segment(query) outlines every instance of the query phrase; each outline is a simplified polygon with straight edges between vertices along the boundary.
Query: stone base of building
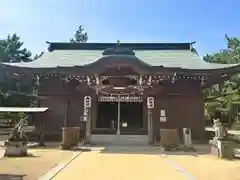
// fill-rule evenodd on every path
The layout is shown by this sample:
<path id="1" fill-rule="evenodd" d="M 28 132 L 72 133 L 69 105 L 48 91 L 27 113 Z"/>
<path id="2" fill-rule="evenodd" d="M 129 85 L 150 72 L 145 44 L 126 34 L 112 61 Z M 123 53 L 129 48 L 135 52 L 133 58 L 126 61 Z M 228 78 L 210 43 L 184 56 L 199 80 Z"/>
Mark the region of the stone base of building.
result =
<path id="1" fill-rule="evenodd" d="M 196 152 L 196 148 L 192 146 L 183 146 L 182 150 L 185 152 Z"/>

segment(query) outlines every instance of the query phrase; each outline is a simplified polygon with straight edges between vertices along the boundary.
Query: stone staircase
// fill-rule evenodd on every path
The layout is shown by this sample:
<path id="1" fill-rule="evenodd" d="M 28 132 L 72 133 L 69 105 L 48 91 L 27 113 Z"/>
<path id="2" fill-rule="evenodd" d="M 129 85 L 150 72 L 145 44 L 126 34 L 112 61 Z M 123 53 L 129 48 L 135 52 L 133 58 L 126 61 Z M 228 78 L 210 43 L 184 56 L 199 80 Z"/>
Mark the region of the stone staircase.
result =
<path id="1" fill-rule="evenodd" d="M 148 145 L 148 136 L 146 135 L 109 135 L 97 134 L 99 135 L 94 134 L 96 135 L 91 135 L 91 144 L 96 145 Z"/>

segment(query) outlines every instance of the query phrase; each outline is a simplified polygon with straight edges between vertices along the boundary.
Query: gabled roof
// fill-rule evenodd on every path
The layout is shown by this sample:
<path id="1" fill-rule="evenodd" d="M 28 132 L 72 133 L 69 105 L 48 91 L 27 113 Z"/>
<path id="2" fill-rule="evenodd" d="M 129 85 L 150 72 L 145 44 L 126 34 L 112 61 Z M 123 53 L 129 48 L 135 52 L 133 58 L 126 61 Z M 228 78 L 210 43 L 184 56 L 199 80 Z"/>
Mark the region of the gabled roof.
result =
<path id="1" fill-rule="evenodd" d="M 150 66 L 161 66 L 167 68 L 174 68 L 202 70 L 206 70 L 226 68 L 230 67 L 239 66 L 236 64 L 217 64 L 209 63 L 205 62 L 202 58 L 195 53 L 191 51 L 191 43 L 124 43 L 119 45 L 115 43 L 50 43 L 49 52 L 44 53 L 41 57 L 36 60 L 31 62 L 11 63 L 4 63 L 7 65 L 22 67 L 33 68 L 46 68 L 67 67 L 84 66 L 89 65 L 97 61 L 103 57 L 103 51 L 109 48 L 114 48 L 119 46 L 122 48 L 129 48 L 133 50 L 136 58 L 137 58 L 145 63 Z M 131 56 L 130 54 L 125 56 Z"/>

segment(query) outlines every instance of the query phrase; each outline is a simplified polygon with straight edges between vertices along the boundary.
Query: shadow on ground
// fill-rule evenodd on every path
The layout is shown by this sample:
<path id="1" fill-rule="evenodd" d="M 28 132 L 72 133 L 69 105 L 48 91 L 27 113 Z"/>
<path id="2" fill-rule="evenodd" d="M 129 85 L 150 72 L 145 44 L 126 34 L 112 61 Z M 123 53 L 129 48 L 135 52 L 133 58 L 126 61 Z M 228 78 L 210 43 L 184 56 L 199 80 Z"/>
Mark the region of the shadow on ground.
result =
<path id="1" fill-rule="evenodd" d="M 204 155 L 209 154 L 209 146 L 205 145 L 207 146 L 201 147 L 196 147 L 196 152 L 192 152 L 176 151 L 162 151 L 164 150 L 160 147 L 144 146 L 145 147 L 139 146 L 108 146 L 104 147 L 101 151 L 101 153 L 116 154 L 139 154 L 154 155 L 158 154 L 161 155 L 165 154 L 166 155 L 186 155 L 193 156 Z"/>
<path id="2" fill-rule="evenodd" d="M 41 156 L 34 155 L 33 153 L 29 153 L 25 156 L 4 156 L 0 157 L 0 161 L 1 159 L 12 158 L 12 159 L 19 158 L 40 158 Z M 0 178 L 0 180 L 1 180 L 1 179 Z"/>
<path id="3" fill-rule="evenodd" d="M 27 175 L 21 175 L 7 174 L 0 174 L 0 180 L 23 180 L 23 178 Z"/>

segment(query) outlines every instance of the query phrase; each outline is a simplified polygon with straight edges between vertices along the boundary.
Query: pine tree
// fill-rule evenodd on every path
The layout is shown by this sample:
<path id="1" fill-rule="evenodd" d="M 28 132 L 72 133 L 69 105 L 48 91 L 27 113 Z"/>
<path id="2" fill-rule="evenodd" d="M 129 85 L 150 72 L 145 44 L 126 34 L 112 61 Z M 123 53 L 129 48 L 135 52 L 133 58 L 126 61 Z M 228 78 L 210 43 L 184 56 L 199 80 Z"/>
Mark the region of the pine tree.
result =
<path id="1" fill-rule="evenodd" d="M 237 75 L 230 78 L 232 79 L 226 81 L 217 88 L 213 87 L 205 90 L 205 114 L 208 118 L 216 113 L 216 111 L 220 112 L 222 115 L 222 119 L 226 119 L 222 121 L 225 121 L 230 126 L 234 121 L 237 117 L 237 109 L 240 109 L 240 74 Z M 231 64 L 236 63 L 240 63 L 240 39 L 239 39 L 235 37 L 229 37 L 226 35 L 225 37 L 227 41 L 227 48 L 222 50 L 219 52 L 210 55 L 206 55 L 204 58 L 205 61 L 210 63 Z"/>
<path id="2" fill-rule="evenodd" d="M 82 25 L 80 25 L 75 33 L 73 38 L 70 39 L 70 42 L 73 43 L 86 43 L 88 40 L 88 36 L 87 32 L 84 32 L 84 29 Z"/>
<path id="3" fill-rule="evenodd" d="M 31 61 L 31 52 L 25 48 L 22 48 L 24 42 L 20 41 L 20 37 L 15 33 L 12 35 L 8 35 L 6 39 L 2 40 L 0 44 L 1 49 L 3 49 L 8 56 L 8 58 L 2 59 L 1 60 L 1 61 L 8 62 L 19 62 L 23 61 L 26 62 Z"/>

